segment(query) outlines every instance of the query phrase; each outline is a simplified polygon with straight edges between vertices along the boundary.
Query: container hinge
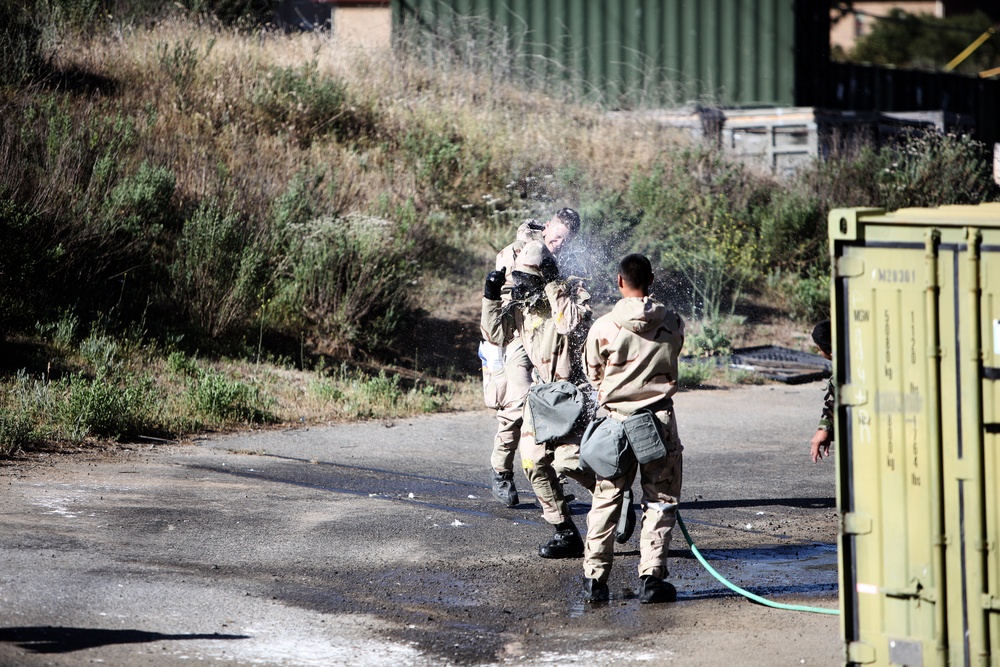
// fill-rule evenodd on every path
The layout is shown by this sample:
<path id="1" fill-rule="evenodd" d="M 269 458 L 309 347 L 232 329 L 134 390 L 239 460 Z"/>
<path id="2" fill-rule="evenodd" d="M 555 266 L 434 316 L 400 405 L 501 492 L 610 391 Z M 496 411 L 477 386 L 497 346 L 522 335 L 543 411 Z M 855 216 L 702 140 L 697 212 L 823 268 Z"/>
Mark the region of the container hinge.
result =
<path id="1" fill-rule="evenodd" d="M 991 611 L 1000 611 L 1000 597 L 987 594 L 983 594 L 981 599 L 982 601 L 982 608 Z"/>
<path id="2" fill-rule="evenodd" d="M 876 653 L 874 647 L 869 644 L 861 642 L 850 642 L 847 647 L 847 662 L 861 664 L 873 663 L 876 659 Z"/>
<path id="3" fill-rule="evenodd" d="M 867 403 L 867 391 L 861 388 L 850 385 L 843 385 L 839 388 L 838 395 L 838 403 L 843 406 L 848 406 L 853 407 L 863 405 Z"/>
<path id="4" fill-rule="evenodd" d="M 856 277 L 864 274 L 864 262 L 862 259 L 853 257 L 838 257 L 836 265 L 836 277 Z"/>
<path id="5" fill-rule="evenodd" d="M 992 540 L 976 540 L 974 543 L 974 547 L 976 550 L 988 553 L 996 549 L 996 542 Z"/>
<path id="6" fill-rule="evenodd" d="M 842 524 L 842 533 L 850 535 L 860 535 L 867 534 L 872 532 L 873 522 L 871 516 L 855 512 L 843 513 Z"/>
<path id="7" fill-rule="evenodd" d="M 1000 434 L 1000 423 L 984 423 L 984 431 L 989 434 Z"/>
<path id="8" fill-rule="evenodd" d="M 987 380 L 1000 380 L 1000 368 L 992 367 L 983 367 L 982 372 L 983 378 Z"/>

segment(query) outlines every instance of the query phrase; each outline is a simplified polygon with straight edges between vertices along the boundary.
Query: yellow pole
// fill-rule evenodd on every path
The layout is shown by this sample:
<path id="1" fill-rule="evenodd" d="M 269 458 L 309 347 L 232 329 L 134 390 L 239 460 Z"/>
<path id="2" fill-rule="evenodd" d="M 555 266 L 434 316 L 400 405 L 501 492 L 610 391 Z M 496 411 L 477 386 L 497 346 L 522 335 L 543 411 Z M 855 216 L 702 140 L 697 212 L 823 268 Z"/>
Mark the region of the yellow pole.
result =
<path id="1" fill-rule="evenodd" d="M 1000 75 L 1000 67 L 979 72 L 979 76 L 982 78 L 988 78 L 993 76 Z"/>
<path id="2" fill-rule="evenodd" d="M 944 67 L 945 71 L 951 71 L 962 62 L 983 43 L 996 32 L 995 26 L 990 28 L 985 32 L 950 62 Z"/>

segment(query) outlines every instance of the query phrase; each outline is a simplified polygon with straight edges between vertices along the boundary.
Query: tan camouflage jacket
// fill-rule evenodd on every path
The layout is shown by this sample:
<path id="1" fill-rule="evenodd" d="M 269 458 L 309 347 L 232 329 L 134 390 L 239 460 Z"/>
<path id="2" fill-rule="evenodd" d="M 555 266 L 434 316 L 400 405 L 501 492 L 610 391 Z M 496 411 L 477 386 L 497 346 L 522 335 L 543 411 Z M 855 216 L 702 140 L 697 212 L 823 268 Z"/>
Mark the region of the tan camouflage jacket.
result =
<path id="1" fill-rule="evenodd" d="M 531 307 L 519 302 L 492 301 L 484 298 L 482 304 L 481 332 L 485 340 L 500 346 L 507 344 L 519 334 L 530 361 L 538 372 L 541 382 L 568 380 L 577 384 L 585 380 L 581 360 L 581 350 L 591 319 L 590 296 L 579 280 L 569 282 L 558 280 L 546 284 L 544 297 L 539 298 Z"/>
<path id="2" fill-rule="evenodd" d="M 684 324 L 679 316 L 651 297 L 640 298 L 628 297 L 620 300 L 609 313 L 599 318 L 590 330 L 584 348 L 584 363 L 588 379 L 598 390 L 597 402 L 608 410 L 624 415 L 629 415 L 642 408 L 658 409 L 677 391 L 678 359 L 684 340 Z"/>

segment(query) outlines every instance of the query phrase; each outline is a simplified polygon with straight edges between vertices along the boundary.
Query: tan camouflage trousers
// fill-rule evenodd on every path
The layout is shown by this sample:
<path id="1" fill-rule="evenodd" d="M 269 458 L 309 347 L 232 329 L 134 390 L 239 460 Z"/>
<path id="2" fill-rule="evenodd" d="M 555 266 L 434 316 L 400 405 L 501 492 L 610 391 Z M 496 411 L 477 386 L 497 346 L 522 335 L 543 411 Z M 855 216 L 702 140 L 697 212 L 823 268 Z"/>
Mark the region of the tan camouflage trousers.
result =
<path id="1" fill-rule="evenodd" d="M 531 385 L 531 374 L 532 366 L 519 338 L 515 338 L 506 348 L 500 348 L 498 352 L 503 354 L 503 363 L 492 365 L 483 360 L 483 373 L 484 401 L 487 407 L 495 409 L 498 427 L 494 440 L 490 459 L 493 470 L 497 472 L 512 471 L 514 458 L 518 447 L 523 418 L 522 412 L 528 391 Z"/>
<path id="2" fill-rule="evenodd" d="M 610 574 L 613 560 L 615 529 L 622 510 L 622 496 L 625 490 L 631 488 L 637 472 L 640 476 L 643 510 L 640 527 L 640 557 L 638 572 L 640 576 L 651 575 L 664 580 L 668 575 L 667 556 L 682 486 L 682 450 L 672 410 L 655 412 L 660 424 L 660 433 L 667 447 L 667 455 L 663 458 L 635 466 L 625 474 L 613 480 L 598 479 L 594 489 L 591 509 L 588 513 L 584 560 L 585 577 L 606 582 Z M 619 415 L 611 415 L 615 418 L 624 418 Z"/>
<path id="3" fill-rule="evenodd" d="M 520 448 L 522 464 L 525 475 L 531 484 L 536 497 L 542 509 L 543 518 L 551 524 L 555 525 L 571 519 L 568 503 L 564 499 L 558 479 L 560 474 L 575 480 L 590 492 L 594 487 L 595 478 L 592 473 L 584 472 L 580 467 L 580 434 L 572 434 L 563 442 L 540 445 L 535 441 L 534 430 L 529 403 L 524 404 L 524 421 L 521 429 Z"/>

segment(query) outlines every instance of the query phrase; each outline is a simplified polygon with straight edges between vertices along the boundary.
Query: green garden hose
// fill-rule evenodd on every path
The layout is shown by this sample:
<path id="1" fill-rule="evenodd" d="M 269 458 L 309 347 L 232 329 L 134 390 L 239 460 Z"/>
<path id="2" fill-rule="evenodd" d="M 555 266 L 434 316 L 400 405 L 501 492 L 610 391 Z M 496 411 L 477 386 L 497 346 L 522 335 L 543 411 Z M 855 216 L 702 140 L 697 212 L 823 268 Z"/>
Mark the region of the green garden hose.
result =
<path id="1" fill-rule="evenodd" d="M 707 562 L 693 542 L 678 511 L 675 518 L 693 554 L 703 567 L 720 582 L 733 591 L 757 603 L 774 608 L 832 615 L 836 615 L 840 613 L 838 609 L 834 609 L 785 604 L 772 601 L 764 598 L 731 583 L 721 575 Z"/>

